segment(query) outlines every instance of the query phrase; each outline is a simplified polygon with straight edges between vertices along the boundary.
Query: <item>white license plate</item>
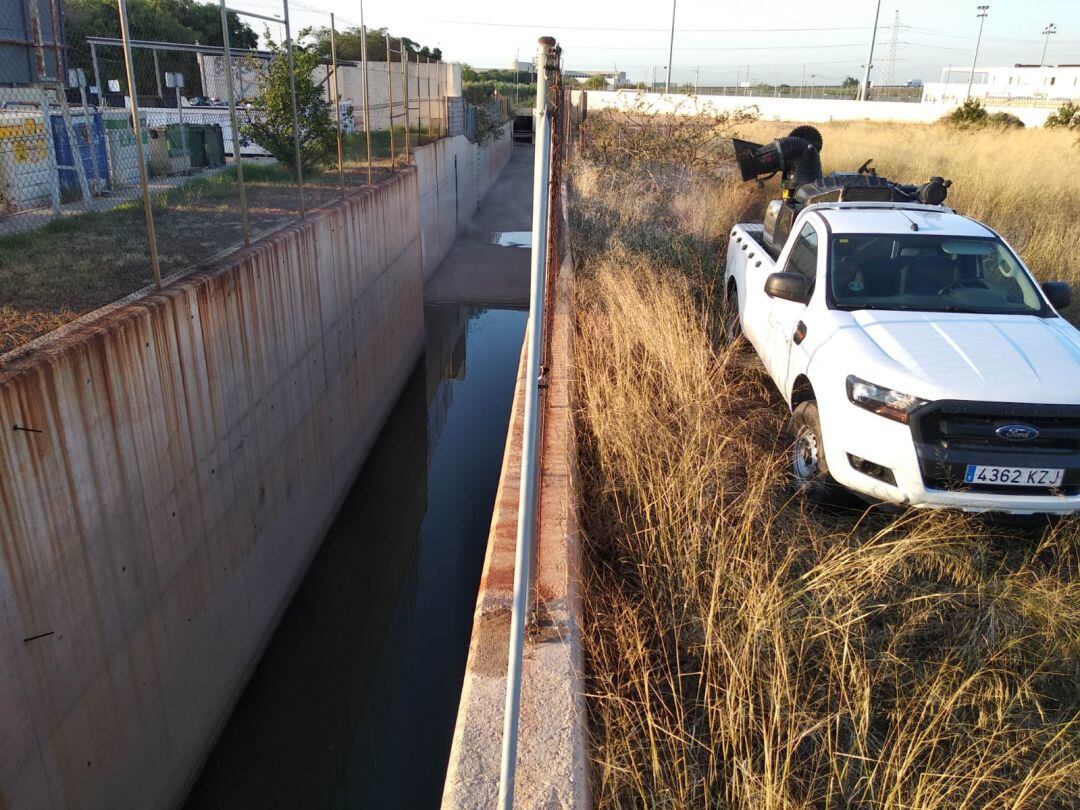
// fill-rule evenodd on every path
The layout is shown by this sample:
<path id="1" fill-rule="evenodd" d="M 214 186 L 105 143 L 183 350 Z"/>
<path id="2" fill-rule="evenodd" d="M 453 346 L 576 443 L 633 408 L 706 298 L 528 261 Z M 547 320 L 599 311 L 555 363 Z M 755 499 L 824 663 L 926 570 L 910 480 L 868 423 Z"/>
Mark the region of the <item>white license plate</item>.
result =
<path id="1" fill-rule="evenodd" d="M 1056 487 L 1061 486 L 1064 475 L 1064 468 L 1026 468 L 978 465 L 967 465 L 964 483 L 1009 486 Z"/>

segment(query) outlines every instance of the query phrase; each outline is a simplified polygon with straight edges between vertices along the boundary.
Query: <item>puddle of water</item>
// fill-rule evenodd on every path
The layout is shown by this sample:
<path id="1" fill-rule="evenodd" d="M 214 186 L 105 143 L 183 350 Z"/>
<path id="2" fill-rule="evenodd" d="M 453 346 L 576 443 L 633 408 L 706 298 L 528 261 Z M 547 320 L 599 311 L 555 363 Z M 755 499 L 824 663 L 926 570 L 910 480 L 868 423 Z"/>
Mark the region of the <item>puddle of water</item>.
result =
<path id="1" fill-rule="evenodd" d="M 186 810 L 214 809 L 439 807 L 466 660 L 474 607 L 500 469 L 526 314 L 518 311 L 433 307 L 426 310 L 426 350 L 389 419 L 192 790 Z"/>
<path id="2" fill-rule="evenodd" d="M 532 231 L 512 231 L 508 232 L 489 232 L 487 243 L 506 247 L 531 248 L 532 236 Z"/>

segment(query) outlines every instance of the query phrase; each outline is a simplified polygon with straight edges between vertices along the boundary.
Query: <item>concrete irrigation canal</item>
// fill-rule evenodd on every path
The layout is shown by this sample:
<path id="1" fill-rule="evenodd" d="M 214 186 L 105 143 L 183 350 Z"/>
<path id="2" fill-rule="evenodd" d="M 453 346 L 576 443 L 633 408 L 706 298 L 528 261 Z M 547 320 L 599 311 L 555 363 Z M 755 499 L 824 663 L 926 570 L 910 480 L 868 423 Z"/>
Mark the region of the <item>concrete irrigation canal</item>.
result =
<path id="1" fill-rule="evenodd" d="M 514 144 L 505 136 L 482 145 L 455 136 L 415 150 L 415 166 L 319 210 L 198 272 L 75 321 L 4 359 L 0 371 L 0 419 L 18 429 L 0 434 L 0 532 L 3 538 L 0 595 L 7 621 L 0 625 L 0 713 L 6 741 L 0 759 L 0 807 L 167 807 L 185 800 L 196 807 L 435 806 L 442 792 L 518 369 L 528 292 L 528 252 L 516 236 L 499 245 L 497 234 L 529 231 L 532 149 Z"/>
<path id="2" fill-rule="evenodd" d="M 341 807 L 434 807 L 441 797 L 468 646 L 476 594 L 499 473 L 525 319 L 524 311 L 475 309 L 447 305 L 427 308 L 425 356 L 413 373 L 191 793 L 188 808 Z"/>

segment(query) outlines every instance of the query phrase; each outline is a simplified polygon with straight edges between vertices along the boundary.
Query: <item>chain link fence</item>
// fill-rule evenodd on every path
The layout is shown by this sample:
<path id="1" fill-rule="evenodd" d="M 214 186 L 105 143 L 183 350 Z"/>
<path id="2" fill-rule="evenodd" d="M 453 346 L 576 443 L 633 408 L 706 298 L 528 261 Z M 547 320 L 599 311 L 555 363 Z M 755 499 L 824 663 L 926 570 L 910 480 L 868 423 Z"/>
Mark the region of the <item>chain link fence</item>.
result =
<path id="1" fill-rule="evenodd" d="M 460 66 L 441 62 L 437 53 L 408 39 L 287 0 L 238 0 L 237 5 L 195 4 L 182 22 L 158 11 L 149 0 L 122 0 L 92 12 L 63 0 L 28 0 L 46 22 L 63 12 L 63 24 L 27 26 L 25 19 L 0 20 L 0 26 L 22 45 L 11 52 L 27 66 L 12 73 L 7 51 L 0 52 L 0 354 L 80 315 L 203 264 L 354 190 L 378 182 L 411 161 L 414 148 L 451 133 L 478 137 L 476 109 L 462 103 Z M 478 117 L 510 114 L 497 106 Z"/>

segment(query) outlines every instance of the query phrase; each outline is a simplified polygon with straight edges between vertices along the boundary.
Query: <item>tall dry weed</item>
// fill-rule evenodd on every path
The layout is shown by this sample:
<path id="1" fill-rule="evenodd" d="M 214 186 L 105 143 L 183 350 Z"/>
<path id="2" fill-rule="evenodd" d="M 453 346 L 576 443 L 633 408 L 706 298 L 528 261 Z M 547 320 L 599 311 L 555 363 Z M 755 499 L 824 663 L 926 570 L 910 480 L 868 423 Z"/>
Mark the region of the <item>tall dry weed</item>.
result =
<path id="1" fill-rule="evenodd" d="M 817 512 L 790 494 L 785 473 L 784 409 L 752 352 L 722 343 L 715 282 L 730 224 L 760 202 L 744 184 L 703 186 L 673 170 L 681 185 L 654 193 L 631 172 L 615 176 L 578 163 L 573 169 L 572 234 L 580 270 L 577 291 L 576 398 L 586 541 L 586 632 L 594 796 L 599 807 L 894 808 L 1072 807 L 1080 791 L 1080 593 L 1080 522 L 1072 520 L 1039 531 L 1010 529 L 952 513 Z"/>

